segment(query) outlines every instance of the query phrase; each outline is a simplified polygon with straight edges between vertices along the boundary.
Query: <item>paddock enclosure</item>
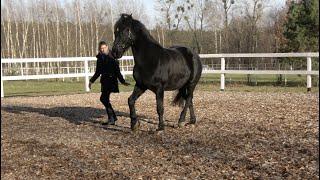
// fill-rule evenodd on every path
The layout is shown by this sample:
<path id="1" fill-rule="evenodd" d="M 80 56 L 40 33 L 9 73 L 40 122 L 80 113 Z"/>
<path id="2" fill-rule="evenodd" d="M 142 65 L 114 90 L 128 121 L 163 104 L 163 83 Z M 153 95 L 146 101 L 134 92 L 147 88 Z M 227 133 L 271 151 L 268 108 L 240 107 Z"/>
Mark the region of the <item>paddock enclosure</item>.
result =
<path id="1" fill-rule="evenodd" d="M 308 91 L 310 91 L 312 86 L 312 75 L 316 77 L 317 81 L 317 88 L 319 84 L 319 52 L 310 52 L 308 53 L 247 53 L 225 54 L 199 54 L 202 62 L 202 75 L 207 74 L 220 74 L 220 89 L 225 91 L 226 75 L 247 75 L 248 77 L 251 75 L 279 75 L 284 76 L 285 86 L 287 81 L 286 75 L 306 75 L 306 86 Z M 88 86 L 89 82 L 89 77 L 92 76 L 95 69 L 96 57 L 66 57 L 62 58 L 29 58 L 1 59 L 1 97 L 4 97 L 4 81 L 51 79 L 66 78 L 84 78 L 84 88 L 86 92 L 91 92 Z M 124 56 L 119 59 L 121 72 L 124 76 L 133 74 L 134 61 L 132 56 Z M 253 60 L 250 65 L 239 63 L 243 58 Z M 281 58 L 283 61 L 283 58 L 291 58 L 290 63 L 281 63 Z M 294 63 L 293 59 L 298 58 L 300 63 Z"/>
<path id="2" fill-rule="evenodd" d="M 139 98 L 136 104 L 137 113 L 141 123 L 141 129 L 133 134 L 130 129 L 129 111 L 127 102 L 130 92 L 122 92 L 118 94 L 112 94 L 111 100 L 119 119 L 116 126 L 104 126 L 99 123 L 106 121 L 106 114 L 99 100 L 100 93 L 92 93 L 54 96 L 23 97 L 11 97 L 3 98 L 1 104 L 1 179 L 8 179 L 157 179 L 299 179 L 319 179 L 319 140 L 319 125 L 318 93 L 288 93 L 284 92 L 272 93 L 250 92 L 213 92 L 196 90 L 194 97 L 194 108 L 198 120 L 196 125 L 188 125 L 183 128 L 176 128 L 181 108 L 169 105 L 173 97 L 172 92 L 166 92 L 164 101 L 166 129 L 162 132 L 154 132 L 158 124 L 154 94 L 148 91 Z"/>

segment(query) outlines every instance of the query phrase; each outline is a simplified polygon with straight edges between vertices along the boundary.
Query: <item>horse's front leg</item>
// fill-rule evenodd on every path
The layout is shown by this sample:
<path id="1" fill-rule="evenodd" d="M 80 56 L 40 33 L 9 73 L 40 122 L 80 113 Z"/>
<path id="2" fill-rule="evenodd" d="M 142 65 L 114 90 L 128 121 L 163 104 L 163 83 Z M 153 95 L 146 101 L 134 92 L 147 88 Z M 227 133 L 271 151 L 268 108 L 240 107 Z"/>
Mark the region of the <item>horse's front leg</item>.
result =
<path id="1" fill-rule="evenodd" d="M 131 95 L 128 99 L 128 103 L 130 111 L 131 125 L 131 130 L 135 131 L 136 130 L 138 129 L 140 124 L 137 118 L 135 107 L 135 103 L 138 98 L 145 92 L 145 89 L 143 89 L 135 85 L 134 89 Z"/>
<path id="2" fill-rule="evenodd" d="M 163 117 L 164 111 L 163 102 L 164 94 L 164 90 L 161 88 L 159 88 L 156 93 L 156 99 L 157 107 L 157 111 L 159 119 L 158 131 L 164 130 L 164 121 Z"/>

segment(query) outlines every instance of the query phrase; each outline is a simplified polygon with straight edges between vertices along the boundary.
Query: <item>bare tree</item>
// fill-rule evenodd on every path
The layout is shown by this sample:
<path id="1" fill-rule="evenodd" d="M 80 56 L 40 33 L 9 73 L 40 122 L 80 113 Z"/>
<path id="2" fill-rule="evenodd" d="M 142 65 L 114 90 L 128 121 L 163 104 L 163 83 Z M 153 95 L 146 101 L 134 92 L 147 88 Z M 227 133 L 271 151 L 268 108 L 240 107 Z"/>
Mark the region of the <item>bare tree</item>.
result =
<path id="1" fill-rule="evenodd" d="M 201 42 L 204 42 L 203 36 L 203 32 L 212 28 L 213 24 L 213 13 L 216 12 L 216 8 L 214 6 L 213 1 L 205 0 L 194 0 L 192 1 L 187 1 L 186 8 L 187 6 L 187 12 L 184 17 L 189 29 L 193 32 L 193 38 L 194 36 L 193 42 L 195 43 L 198 53 L 202 52 L 202 47 Z"/>
<path id="2" fill-rule="evenodd" d="M 231 8 L 235 3 L 235 0 L 222 0 L 224 12 L 224 35 L 223 33 L 224 39 L 224 43 L 225 41 L 223 48 L 223 52 L 225 53 L 229 51 L 229 47 L 228 44 L 229 44 L 228 33 L 229 29 L 228 28 L 228 23 L 229 19 L 228 18 L 229 12 Z"/>
<path id="3" fill-rule="evenodd" d="M 113 12 L 117 12 L 120 14 L 113 14 L 114 17 L 111 19 L 116 18 L 118 18 L 121 13 L 133 14 L 132 15 L 133 17 L 140 20 L 142 23 L 147 24 L 148 24 L 149 20 L 148 16 L 145 11 L 145 7 L 142 1 L 140 0 L 131 1 L 129 4 L 127 0 L 116 0 L 118 1 L 114 1 L 112 6 Z"/>
<path id="4" fill-rule="evenodd" d="M 250 40 L 251 48 L 250 52 L 256 52 L 256 49 L 258 45 L 258 40 L 257 42 L 258 36 L 258 24 L 262 17 L 264 11 L 265 5 L 268 2 L 265 0 L 251 0 L 249 1 L 244 1 L 245 7 L 245 18 L 248 20 L 250 29 L 252 34 L 252 39 Z"/>
<path id="5" fill-rule="evenodd" d="M 228 19 L 229 21 L 228 17 L 229 11 L 232 6 L 235 2 L 235 0 L 222 0 L 224 12 L 224 27 L 227 27 L 228 25 Z"/>
<path id="6" fill-rule="evenodd" d="M 47 0 L 33 0 L 29 2 L 22 0 L 3 0 L 4 4 L 1 8 L 2 14 L 1 31 L 4 35 L 1 40 L 2 50 L 0 55 L 7 57 L 49 57 L 72 56 L 93 56 L 97 50 L 97 45 L 100 40 L 110 40 L 114 38 L 113 28 L 114 22 L 119 16 L 120 13 L 132 13 L 134 18 L 138 19 L 148 26 L 149 23 L 145 9 L 141 0 L 133 1 L 130 3 L 124 0 L 117 1 L 113 0 L 73 0 L 65 1 L 62 5 L 60 0 L 51 1 Z M 161 16 L 157 17 L 157 25 L 153 29 L 149 27 L 151 34 L 156 36 L 158 41 L 164 46 L 169 46 L 173 44 L 184 44 L 196 48 L 198 52 L 257 52 L 268 49 L 268 51 L 277 51 L 280 46 L 280 39 L 272 38 L 270 34 L 282 34 L 281 24 L 268 24 L 263 21 L 264 10 L 267 6 L 264 0 L 251 0 L 247 1 L 241 0 L 234 1 L 230 0 L 190 0 L 186 1 L 180 0 L 158 0 L 156 6 Z M 258 44 L 261 40 L 265 44 Z M 266 18 L 272 19 L 272 16 Z"/>
<path id="7" fill-rule="evenodd" d="M 161 15 L 159 20 L 160 22 L 159 24 L 164 32 L 163 35 L 162 44 L 165 45 L 165 41 L 164 38 L 165 34 L 168 34 L 168 37 L 169 45 L 172 45 L 172 40 L 173 42 L 175 38 L 175 34 L 180 30 L 180 27 L 183 27 L 182 21 L 184 18 L 187 9 L 187 2 L 189 2 L 189 0 L 188 1 L 184 1 L 180 0 L 181 1 L 169 0 L 158 0 L 156 6 L 156 8 L 160 14 Z"/>
<path id="8" fill-rule="evenodd" d="M 10 3 L 9 5 L 7 1 L 2 7 L 1 5 L 1 26 L 3 30 L 4 35 L 2 36 L 1 37 L 1 43 L 3 42 L 2 39 L 2 38 L 6 39 L 4 40 L 5 44 L 1 44 L 1 52 L 4 53 L 4 56 L 10 56 L 11 54 L 11 42 L 10 38 L 12 37 L 11 28 L 11 19 L 9 11 L 9 9 Z"/>
<path id="9" fill-rule="evenodd" d="M 158 6 L 160 7 L 156 9 L 160 9 L 160 12 L 163 17 L 163 18 L 165 22 L 164 24 L 166 24 L 166 28 L 169 30 L 171 30 L 172 26 L 172 20 L 171 13 L 174 8 L 174 5 L 175 1 L 173 0 L 158 0 Z"/>
<path id="10" fill-rule="evenodd" d="M 81 7 L 80 0 L 75 0 L 75 7 L 77 20 L 77 24 L 78 28 L 76 29 L 79 29 L 79 39 L 78 44 L 79 42 L 78 46 L 79 44 L 79 55 L 81 56 L 83 55 L 82 50 L 82 31 L 81 16 Z"/>
<path id="11" fill-rule="evenodd" d="M 60 2 L 57 0 L 54 1 L 55 5 L 55 11 L 56 21 L 55 19 L 56 23 L 56 41 L 55 43 L 57 44 L 56 53 L 56 57 L 61 57 L 61 44 L 62 42 L 60 40 L 61 37 L 60 32 L 60 21 L 61 15 L 60 8 L 61 10 L 60 6 Z"/>

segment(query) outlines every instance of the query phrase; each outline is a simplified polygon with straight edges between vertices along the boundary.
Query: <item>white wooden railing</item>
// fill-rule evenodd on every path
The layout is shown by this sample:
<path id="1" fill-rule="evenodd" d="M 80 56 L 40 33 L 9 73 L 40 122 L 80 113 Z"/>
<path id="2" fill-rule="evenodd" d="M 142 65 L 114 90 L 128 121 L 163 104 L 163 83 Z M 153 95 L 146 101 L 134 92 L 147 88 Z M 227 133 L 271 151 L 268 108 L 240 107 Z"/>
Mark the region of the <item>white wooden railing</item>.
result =
<path id="1" fill-rule="evenodd" d="M 203 74 L 221 74 L 220 83 L 220 89 L 223 91 L 225 88 L 225 74 L 296 74 L 307 75 L 307 90 L 310 91 L 311 89 L 311 75 L 319 75 L 318 70 L 313 72 L 312 67 L 312 58 L 319 57 L 319 52 L 314 53 L 263 53 L 241 54 L 200 54 L 201 59 L 210 58 L 220 58 L 221 62 L 221 70 L 216 70 L 204 68 L 203 70 Z M 89 72 L 89 67 L 88 65 L 89 61 L 94 61 L 97 59 L 94 57 L 68 57 L 64 58 L 43 58 L 5 59 L 1 59 L 1 97 L 4 97 L 3 81 L 16 80 L 44 79 L 57 78 L 80 77 L 85 77 L 85 89 L 88 93 L 90 90 L 88 87 L 89 81 L 89 77 L 93 75 L 93 72 Z M 226 70 L 225 65 L 225 58 L 282 58 L 285 57 L 299 57 L 306 58 L 307 64 L 307 70 Z M 47 74 L 27 75 L 23 74 L 15 76 L 11 76 L 3 75 L 3 64 L 18 63 L 39 63 L 46 62 L 84 62 L 84 72 L 78 73 L 69 73 Z M 131 61 L 133 66 L 133 56 L 123 56 L 119 61 Z M 122 68 L 121 70 L 122 75 L 132 74 L 132 70 L 128 68 Z"/>

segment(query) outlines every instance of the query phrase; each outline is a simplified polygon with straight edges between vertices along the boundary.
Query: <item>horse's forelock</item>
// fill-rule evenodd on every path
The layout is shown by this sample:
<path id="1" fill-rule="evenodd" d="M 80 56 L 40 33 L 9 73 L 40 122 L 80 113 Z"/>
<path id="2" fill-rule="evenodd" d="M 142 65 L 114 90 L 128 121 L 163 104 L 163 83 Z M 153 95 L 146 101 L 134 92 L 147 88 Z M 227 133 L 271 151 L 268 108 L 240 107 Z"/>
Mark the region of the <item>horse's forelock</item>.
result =
<path id="1" fill-rule="evenodd" d="M 129 19 L 127 18 L 132 19 L 132 14 L 128 14 L 122 13 L 121 16 L 121 18 L 127 19 Z"/>
<path id="2" fill-rule="evenodd" d="M 130 15 L 128 14 L 121 14 L 121 15 L 117 22 L 116 22 L 114 27 L 116 28 L 122 26 L 126 26 L 130 25 L 128 23 L 129 21 L 131 25 L 131 23 L 133 19 L 131 13 Z"/>

